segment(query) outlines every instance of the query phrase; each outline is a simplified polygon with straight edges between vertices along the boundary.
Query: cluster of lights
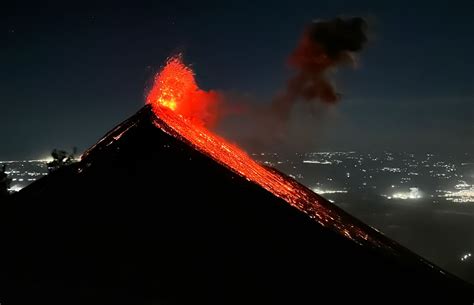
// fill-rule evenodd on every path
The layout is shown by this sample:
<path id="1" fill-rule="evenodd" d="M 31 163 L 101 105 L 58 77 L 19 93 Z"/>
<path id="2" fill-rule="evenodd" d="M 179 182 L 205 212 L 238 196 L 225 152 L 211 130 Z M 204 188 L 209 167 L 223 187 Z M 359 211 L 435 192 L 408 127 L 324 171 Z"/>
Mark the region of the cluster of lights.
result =
<path id="1" fill-rule="evenodd" d="M 461 257 L 461 261 L 465 261 L 471 258 L 471 253 L 468 253 L 466 254 Z"/>
<path id="2" fill-rule="evenodd" d="M 391 196 L 384 196 L 388 199 L 394 199 L 409 200 L 413 200 L 422 198 L 422 194 L 418 187 L 412 187 L 409 192 L 399 192 L 395 193 Z"/>
<path id="3" fill-rule="evenodd" d="M 12 186 L 7 190 L 10 192 L 18 192 L 25 186 L 18 185 L 14 185 Z"/>
<path id="4" fill-rule="evenodd" d="M 421 172 L 417 170 L 420 167 L 430 167 L 425 170 L 427 175 L 439 179 L 450 179 L 455 176 L 461 178 L 464 176 L 456 174 L 457 166 L 451 162 L 441 161 L 434 161 L 432 158 L 436 155 L 429 153 L 424 155 L 423 160 L 417 160 L 414 154 L 406 153 L 401 160 L 405 165 L 401 166 L 385 166 L 383 161 L 394 161 L 397 157 L 393 154 L 386 151 L 382 157 L 368 153 L 365 158 L 354 152 L 337 152 L 333 153 L 325 152 L 314 152 L 298 155 L 305 156 L 302 161 L 303 164 L 308 164 L 329 165 L 336 166 L 347 161 L 352 160 L 357 164 L 350 164 L 342 166 L 347 170 L 344 177 L 352 178 L 354 172 L 349 172 L 349 168 L 354 167 L 358 168 L 363 174 L 363 180 L 357 189 L 363 189 L 370 187 L 375 189 L 377 187 L 367 181 L 370 172 L 384 172 L 388 174 L 398 174 L 407 173 L 398 178 L 398 185 L 404 185 L 407 187 L 415 181 L 417 181 L 419 176 L 425 176 L 425 171 Z M 450 190 L 436 190 L 436 194 L 427 195 L 423 193 L 416 187 L 398 191 L 395 184 L 391 185 L 392 192 L 385 194 L 381 195 L 387 199 L 408 200 L 416 200 L 427 196 L 433 198 L 437 197 L 442 198 L 448 201 L 461 203 L 474 202 L 474 184 L 472 186 L 465 181 L 460 181 Z M 382 166 L 372 169 L 363 169 L 366 160 L 379 162 Z M 319 189 L 313 189 L 316 193 L 325 194 L 337 193 L 338 191 Z M 342 157 L 347 160 L 337 160 L 337 157 Z M 332 181 L 332 178 L 327 178 L 328 181 Z"/>
<path id="5" fill-rule="evenodd" d="M 305 153 L 301 155 L 308 159 L 303 159 L 303 163 L 310 164 L 332 165 L 339 164 L 343 162 L 342 160 L 338 159 L 338 157 L 342 157 L 342 156 L 347 158 L 350 159 L 353 157 L 349 156 L 355 152 L 311 152 L 309 153 Z"/>
<path id="6" fill-rule="evenodd" d="M 396 173 L 400 173 L 401 171 L 401 169 L 400 168 L 384 167 L 380 170 L 385 171 Z"/>
<path id="7" fill-rule="evenodd" d="M 460 190 L 466 189 L 470 187 L 471 186 L 464 181 L 458 181 L 461 183 L 459 183 L 454 186 L 455 189 Z"/>
<path id="8" fill-rule="evenodd" d="M 333 163 L 329 161 L 324 161 L 312 160 L 303 160 L 303 163 L 314 164 L 330 165 Z"/>
<path id="9" fill-rule="evenodd" d="M 47 175 L 45 164 L 49 160 L 41 159 L 33 159 L 35 160 L 12 161 L 0 161 L 0 164 L 8 164 L 6 173 L 13 183 L 7 190 L 11 193 L 18 192 L 26 186 L 34 181 L 36 181 L 39 177 Z M 32 168 L 30 166 L 37 167 L 38 172 L 36 171 L 27 170 L 27 168 Z M 40 172 L 43 170 L 45 172 Z"/>
<path id="10" fill-rule="evenodd" d="M 347 193 L 347 190 L 331 190 L 327 189 L 313 188 L 312 191 L 318 194 L 330 194 L 343 193 Z"/>
<path id="11" fill-rule="evenodd" d="M 467 189 L 456 191 L 445 191 L 445 194 L 438 196 L 446 198 L 446 200 L 451 201 L 457 203 L 474 203 L 474 186 L 469 189 Z"/>

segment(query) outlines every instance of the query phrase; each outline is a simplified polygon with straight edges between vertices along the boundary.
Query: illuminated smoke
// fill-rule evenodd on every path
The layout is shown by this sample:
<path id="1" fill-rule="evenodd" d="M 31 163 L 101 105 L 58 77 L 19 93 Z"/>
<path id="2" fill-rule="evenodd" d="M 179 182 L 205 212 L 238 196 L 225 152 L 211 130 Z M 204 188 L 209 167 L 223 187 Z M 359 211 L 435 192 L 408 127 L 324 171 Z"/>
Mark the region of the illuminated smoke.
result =
<path id="1" fill-rule="evenodd" d="M 217 104 L 220 96 L 214 91 L 206 91 L 199 88 L 196 83 L 193 71 L 183 63 L 180 55 L 169 58 L 164 68 L 155 76 L 154 84 L 147 97 L 147 103 L 151 104 L 154 108 L 160 106 L 168 108 L 200 125 L 212 126 L 217 121 Z"/>

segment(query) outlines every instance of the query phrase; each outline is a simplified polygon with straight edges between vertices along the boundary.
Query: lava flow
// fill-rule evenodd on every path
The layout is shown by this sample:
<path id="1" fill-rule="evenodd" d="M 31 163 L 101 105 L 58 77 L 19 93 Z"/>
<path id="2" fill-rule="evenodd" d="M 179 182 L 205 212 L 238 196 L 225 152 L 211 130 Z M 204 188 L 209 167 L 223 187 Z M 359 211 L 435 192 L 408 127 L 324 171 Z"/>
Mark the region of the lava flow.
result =
<path id="1" fill-rule="evenodd" d="M 213 104 L 215 96 L 199 89 L 196 84 L 192 70 L 184 65 L 180 58 L 176 57 L 171 59 L 155 79 L 155 84 L 146 100 L 152 107 L 157 119 L 153 122 L 159 128 L 191 145 L 196 149 L 248 180 L 259 185 L 275 195 L 301 210 L 324 226 L 332 228 L 358 243 L 369 243 L 376 247 L 387 246 L 371 238 L 368 232 L 371 229 L 362 225 L 345 224 L 336 206 L 327 207 L 328 203 L 313 192 L 296 181 L 284 175 L 273 169 L 262 166 L 247 155 L 244 151 L 208 130 L 204 125 L 201 116 L 202 112 L 193 113 L 192 110 L 201 110 L 210 115 L 208 106 Z"/>

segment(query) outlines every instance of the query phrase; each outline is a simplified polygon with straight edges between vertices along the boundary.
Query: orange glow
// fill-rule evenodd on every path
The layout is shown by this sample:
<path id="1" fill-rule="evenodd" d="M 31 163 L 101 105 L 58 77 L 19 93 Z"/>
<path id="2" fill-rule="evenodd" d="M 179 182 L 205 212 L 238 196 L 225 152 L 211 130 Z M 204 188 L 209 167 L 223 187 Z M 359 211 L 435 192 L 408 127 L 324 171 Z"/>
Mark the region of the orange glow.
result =
<path id="1" fill-rule="evenodd" d="M 197 85 L 194 76 L 194 72 L 188 67 L 184 65 L 180 56 L 176 56 L 169 59 L 166 65 L 155 78 L 153 87 L 149 93 L 147 99 L 147 103 L 150 103 L 154 108 L 163 106 L 172 110 L 199 125 L 212 125 L 216 119 L 216 109 L 218 97 L 217 93 L 212 91 L 208 92 L 200 89 Z"/>
<path id="2" fill-rule="evenodd" d="M 160 129 L 190 145 L 197 150 L 210 157 L 236 174 L 251 182 L 259 185 L 268 191 L 309 215 L 310 218 L 314 219 L 322 225 L 333 229 L 358 243 L 369 243 L 373 246 L 384 247 L 381 243 L 371 238 L 362 225 L 358 227 L 352 223 L 346 224 L 341 216 L 345 214 L 301 184 L 275 170 L 261 165 L 255 161 L 246 153 L 238 147 L 211 132 L 201 124 L 196 124 L 195 114 L 181 111 L 183 108 L 194 109 L 193 103 L 201 103 L 206 104 L 205 98 L 214 98 L 208 95 L 195 95 L 196 92 L 202 92 L 196 85 L 193 72 L 178 59 L 174 58 L 169 61 L 167 65 L 156 79 L 156 85 L 160 88 L 154 88 L 150 94 L 148 102 L 152 104 L 153 110 L 156 116 L 153 123 Z"/>

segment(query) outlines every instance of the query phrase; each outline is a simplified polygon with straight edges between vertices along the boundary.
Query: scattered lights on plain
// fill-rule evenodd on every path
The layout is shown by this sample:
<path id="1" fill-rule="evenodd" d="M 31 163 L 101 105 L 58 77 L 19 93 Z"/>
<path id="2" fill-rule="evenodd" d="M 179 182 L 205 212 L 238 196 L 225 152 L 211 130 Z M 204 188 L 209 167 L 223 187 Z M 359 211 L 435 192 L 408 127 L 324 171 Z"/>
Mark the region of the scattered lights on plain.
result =
<path id="1" fill-rule="evenodd" d="M 401 171 L 401 169 L 399 168 L 383 167 L 381 170 L 385 172 L 400 173 Z"/>
<path id="2" fill-rule="evenodd" d="M 330 194 L 343 193 L 347 193 L 347 190 L 333 190 L 327 189 L 313 188 L 312 191 L 318 194 Z"/>
<path id="3" fill-rule="evenodd" d="M 473 155 L 467 154 L 470 159 L 458 160 L 447 157 L 443 160 L 439 155 L 430 154 L 391 153 L 385 152 L 380 154 L 370 153 L 351 152 L 318 152 L 296 153 L 294 157 L 283 156 L 273 152 L 260 152 L 251 154 L 262 164 L 269 167 L 275 167 L 306 185 L 311 185 L 312 190 L 319 194 L 347 193 L 357 197 L 359 192 L 369 192 L 374 195 L 393 200 L 414 200 L 422 198 L 426 198 L 435 203 L 469 204 L 474 202 L 474 162 L 471 161 Z M 25 186 L 47 174 L 46 164 L 52 157 L 42 159 L 19 161 L 8 160 L 0 161 L 0 165 L 5 163 L 7 167 L 6 171 L 16 189 Z M 200 133 L 199 142 L 206 134 Z M 222 148 L 228 152 L 228 147 Z M 422 193 L 417 188 L 424 189 Z M 409 187 L 416 186 L 414 190 Z M 379 192 L 374 190 L 385 190 Z"/>
<path id="4" fill-rule="evenodd" d="M 472 186 L 468 189 L 464 189 L 453 191 L 444 191 L 444 194 L 440 195 L 439 196 L 439 197 L 443 197 L 447 200 L 456 203 L 474 203 L 474 186 Z"/>
<path id="5" fill-rule="evenodd" d="M 394 199 L 409 200 L 413 200 L 422 198 L 422 192 L 416 187 L 411 187 L 408 192 L 397 192 L 395 193 L 390 196 L 384 195 L 387 199 Z"/>
<path id="6" fill-rule="evenodd" d="M 303 160 L 303 163 L 311 164 L 315 164 L 330 165 L 333 163 L 329 161 L 325 161 L 311 160 Z"/>

